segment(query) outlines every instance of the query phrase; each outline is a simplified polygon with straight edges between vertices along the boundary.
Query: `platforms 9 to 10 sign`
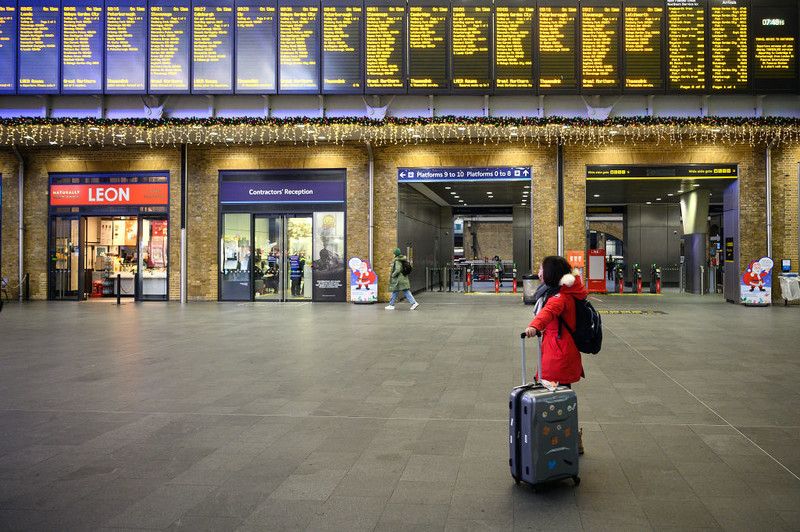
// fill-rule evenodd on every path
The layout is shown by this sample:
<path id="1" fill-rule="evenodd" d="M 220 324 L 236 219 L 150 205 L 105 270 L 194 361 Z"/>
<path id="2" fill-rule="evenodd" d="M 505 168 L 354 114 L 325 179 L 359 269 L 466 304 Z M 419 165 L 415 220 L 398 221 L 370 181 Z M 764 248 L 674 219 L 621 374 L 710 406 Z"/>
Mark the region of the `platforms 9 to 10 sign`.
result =
<path id="1" fill-rule="evenodd" d="M 799 6 L 797 0 L 0 0 L 0 94 L 143 94 L 147 93 L 250 94 L 479 94 L 538 93 L 542 94 L 800 92 L 797 63 Z"/>

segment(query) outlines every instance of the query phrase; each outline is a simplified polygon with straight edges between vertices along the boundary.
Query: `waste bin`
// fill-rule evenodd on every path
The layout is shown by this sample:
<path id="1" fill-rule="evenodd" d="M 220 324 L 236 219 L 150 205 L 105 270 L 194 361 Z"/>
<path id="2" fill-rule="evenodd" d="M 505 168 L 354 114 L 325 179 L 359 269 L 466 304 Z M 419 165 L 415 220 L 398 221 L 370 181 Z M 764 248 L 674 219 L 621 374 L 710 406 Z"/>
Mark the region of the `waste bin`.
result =
<path id="1" fill-rule="evenodd" d="M 535 304 L 535 295 L 536 289 L 538 285 L 538 280 L 537 276 L 528 274 L 523 276 L 523 300 L 524 304 Z"/>
<path id="2" fill-rule="evenodd" d="M 779 278 L 781 290 L 781 295 L 786 305 L 788 305 L 788 301 L 800 299 L 800 283 L 798 279 L 798 274 L 794 273 L 790 273 L 788 274 L 780 274 Z"/>

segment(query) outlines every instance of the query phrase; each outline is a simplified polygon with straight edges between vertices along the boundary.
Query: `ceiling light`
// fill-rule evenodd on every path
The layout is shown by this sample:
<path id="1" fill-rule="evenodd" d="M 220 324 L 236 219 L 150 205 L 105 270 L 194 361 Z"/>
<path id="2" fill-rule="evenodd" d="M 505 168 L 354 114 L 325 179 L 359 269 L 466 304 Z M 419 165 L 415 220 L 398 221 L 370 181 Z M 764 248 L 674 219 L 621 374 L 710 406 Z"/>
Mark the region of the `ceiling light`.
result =
<path id="1" fill-rule="evenodd" d="M 672 197 L 673 195 L 673 193 L 668 193 L 668 195 L 667 193 L 668 197 Z"/>
<path id="2" fill-rule="evenodd" d="M 146 142 L 142 139 L 138 139 L 137 138 L 136 143 L 144 143 Z"/>
<path id="3" fill-rule="evenodd" d="M 452 194 L 450 195 L 456 195 L 456 192 L 454 191 L 449 192 Z"/>
<path id="4" fill-rule="evenodd" d="M 656 197 L 656 201 L 660 201 L 663 199 L 659 197 L 657 199 Z"/>
<path id="5" fill-rule="evenodd" d="M 530 185 L 526 185 L 522 188 L 527 189 L 531 188 L 530 187 Z"/>
<path id="6" fill-rule="evenodd" d="M 458 195 L 454 195 L 454 198 L 457 199 L 461 196 Z"/>
<path id="7" fill-rule="evenodd" d="M 652 204 L 652 202 L 648 201 L 645 203 L 648 205 Z"/>
<path id="8" fill-rule="evenodd" d="M 701 185 L 699 184 L 692 184 L 693 187 L 698 187 Z"/>
<path id="9" fill-rule="evenodd" d="M 490 195 L 494 193 L 490 191 L 487 191 L 487 195 Z"/>
<path id="10" fill-rule="evenodd" d="M 460 203 L 464 203 L 464 200 L 459 200 Z"/>
<path id="11" fill-rule="evenodd" d="M 318 136 L 318 138 L 317 136 L 318 140 L 326 140 L 326 137 L 324 136 Z"/>
<path id="12" fill-rule="evenodd" d="M 50 141 L 50 143 L 49 141 L 50 145 L 55 145 L 59 143 L 55 141 Z"/>
<path id="13" fill-rule="evenodd" d="M 224 139 L 228 142 L 233 142 L 234 140 L 234 138 L 230 138 L 231 137 Z"/>
<path id="14" fill-rule="evenodd" d="M 601 196 L 598 194 L 594 194 L 593 197 L 598 198 Z"/>
<path id="15" fill-rule="evenodd" d="M 447 190 L 449 190 L 452 188 L 449 186 L 445 186 L 446 191 Z"/>
<path id="16" fill-rule="evenodd" d="M 683 190 L 678 190 L 677 193 L 680 194 L 684 192 Z"/>

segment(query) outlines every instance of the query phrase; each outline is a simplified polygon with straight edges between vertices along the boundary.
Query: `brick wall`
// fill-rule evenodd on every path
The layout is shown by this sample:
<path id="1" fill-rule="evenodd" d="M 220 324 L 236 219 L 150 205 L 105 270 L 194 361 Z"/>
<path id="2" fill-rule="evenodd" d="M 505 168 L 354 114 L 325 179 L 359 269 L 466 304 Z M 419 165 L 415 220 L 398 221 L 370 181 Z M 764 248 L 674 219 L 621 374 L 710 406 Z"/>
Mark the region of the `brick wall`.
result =
<path id="1" fill-rule="evenodd" d="M 475 222 L 473 221 L 470 228 L 465 228 L 465 258 L 472 259 L 472 238 L 471 233 L 476 233 L 477 247 L 476 254 L 478 259 L 482 259 L 486 257 L 491 260 L 494 256 L 498 256 L 503 260 L 513 260 L 513 226 L 512 222 Z"/>
<path id="2" fill-rule="evenodd" d="M 798 212 L 800 208 L 798 176 L 798 166 L 800 159 L 800 146 L 782 146 L 773 150 L 772 157 L 772 214 L 773 258 L 778 266 L 782 258 L 792 259 L 792 272 L 800 272 L 800 225 L 798 221 Z"/>
<path id="3" fill-rule="evenodd" d="M 2 178 L 2 198 L 0 198 L 2 221 L 0 225 L 0 275 L 8 279 L 9 285 L 15 287 L 19 282 L 19 200 L 18 177 L 18 162 L 11 149 L 0 149 L 0 174 Z M 19 298 L 19 288 L 9 288 L 8 295 L 11 299 Z"/>

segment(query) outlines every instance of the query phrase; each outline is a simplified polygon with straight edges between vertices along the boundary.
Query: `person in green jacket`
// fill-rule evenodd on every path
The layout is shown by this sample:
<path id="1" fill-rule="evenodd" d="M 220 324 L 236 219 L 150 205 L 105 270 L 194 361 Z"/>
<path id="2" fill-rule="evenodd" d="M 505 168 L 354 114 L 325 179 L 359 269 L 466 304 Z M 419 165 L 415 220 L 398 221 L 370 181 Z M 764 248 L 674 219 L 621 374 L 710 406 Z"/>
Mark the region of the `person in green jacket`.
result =
<path id="1" fill-rule="evenodd" d="M 389 305 L 384 308 L 387 310 L 394 310 L 397 297 L 400 292 L 402 292 L 411 305 L 410 310 L 414 310 L 420 305 L 414 298 L 410 290 L 410 283 L 407 276 L 402 274 L 402 262 L 407 259 L 397 247 L 394 251 L 394 258 L 392 264 L 388 288 L 391 294 Z"/>

